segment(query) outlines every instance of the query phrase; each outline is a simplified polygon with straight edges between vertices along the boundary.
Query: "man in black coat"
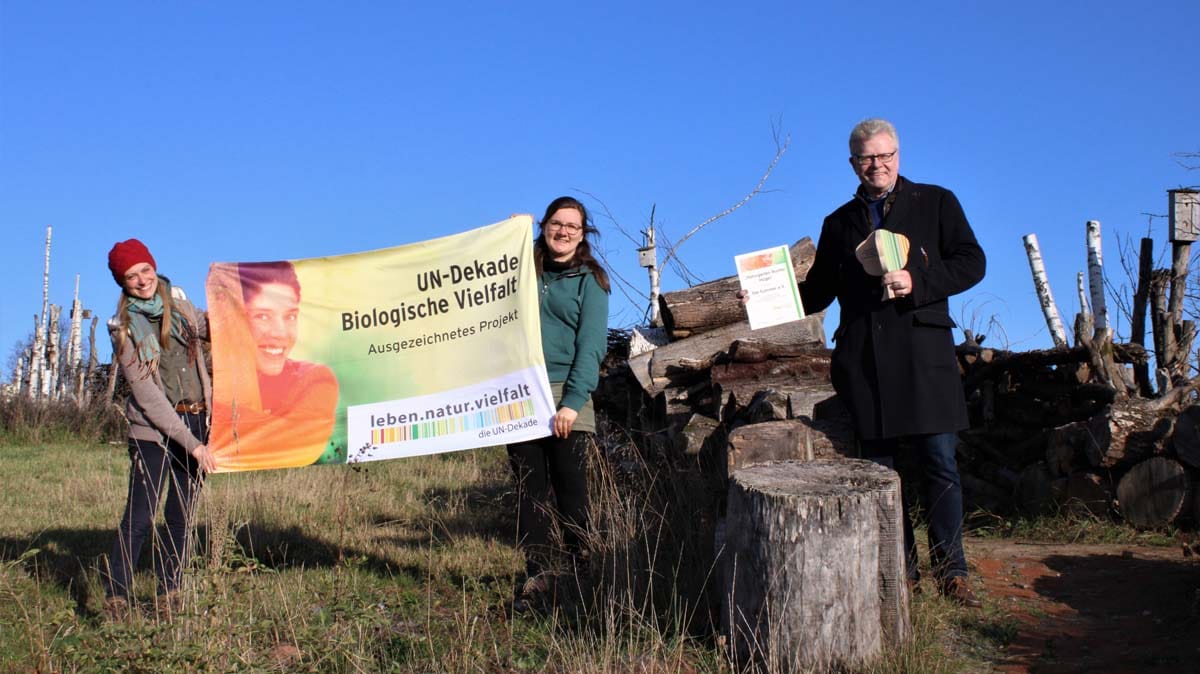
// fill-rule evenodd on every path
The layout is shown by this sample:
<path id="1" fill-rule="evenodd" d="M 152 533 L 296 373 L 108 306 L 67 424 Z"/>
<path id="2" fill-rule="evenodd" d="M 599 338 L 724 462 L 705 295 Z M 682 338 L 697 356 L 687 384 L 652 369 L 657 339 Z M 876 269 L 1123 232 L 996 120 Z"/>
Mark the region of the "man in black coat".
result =
<path id="1" fill-rule="evenodd" d="M 823 311 L 836 297 L 841 310 L 831 368 L 834 388 L 851 413 L 863 456 L 889 464 L 902 445 L 911 448 L 925 475 L 923 502 L 928 518 L 931 563 L 943 594 L 964 605 L 976 607 L 980 604 L 966 581 L 967 569 L 962 547 L 962 491 L 955 459 L 958 432 L 969 425 L 956 359 L 947 299 L 982 280 L 987 262 L 954 193 L 938 186 L 911 182 L 899 175 L 899 142 L 894 127 L 884 119 L 869 119 L 855 126 L 850 135 L 850 164 L 861 183 L 854 197 L 827 217 L 823 223 L 814 263 L 800 289 L 806 313 Z M 880 277 L 869 275 L 856 257 L 855 248 L 877 228 L 905 235 L 910 243 L 907 265 Z M 911 520 L 906 505 L 904 533 L 910 582 L 915 591 L 919 578 Z M 884 296 L 889 287 L 894 298 Z"/>

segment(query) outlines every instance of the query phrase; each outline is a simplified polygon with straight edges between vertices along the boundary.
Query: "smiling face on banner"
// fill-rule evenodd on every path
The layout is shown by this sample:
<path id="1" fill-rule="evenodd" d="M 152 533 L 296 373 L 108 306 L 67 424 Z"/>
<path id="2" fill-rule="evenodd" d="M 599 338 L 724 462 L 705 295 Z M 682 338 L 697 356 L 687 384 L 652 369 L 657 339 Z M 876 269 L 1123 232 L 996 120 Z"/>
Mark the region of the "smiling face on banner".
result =
<path id="1" fill-rule="evenodd" d="M 299 316 L 299 298 L 294 288 L 283 283 L 268 283 L 261 286 L 259 291 L 246 301 L 246 313 L 256 348 L 256 362 L 258 371 L 264 374 L 277 375 L 281 372 L 297 340 Z"/>

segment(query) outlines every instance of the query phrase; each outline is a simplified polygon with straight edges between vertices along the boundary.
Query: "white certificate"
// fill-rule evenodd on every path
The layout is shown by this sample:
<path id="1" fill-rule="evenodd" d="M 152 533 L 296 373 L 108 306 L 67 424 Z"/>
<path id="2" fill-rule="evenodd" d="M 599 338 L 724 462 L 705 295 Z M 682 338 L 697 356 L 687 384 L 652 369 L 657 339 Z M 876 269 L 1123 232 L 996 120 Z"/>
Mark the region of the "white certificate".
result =
<path id="1" fill-rule="evenodd" d="M 746 308 L 751 329 L 755 330 L 802 319 L 805 315 L 798 289 L 788 247 L 782 245 L 777 247 L 734 256 L 741 288 L 749 293 Z"/>

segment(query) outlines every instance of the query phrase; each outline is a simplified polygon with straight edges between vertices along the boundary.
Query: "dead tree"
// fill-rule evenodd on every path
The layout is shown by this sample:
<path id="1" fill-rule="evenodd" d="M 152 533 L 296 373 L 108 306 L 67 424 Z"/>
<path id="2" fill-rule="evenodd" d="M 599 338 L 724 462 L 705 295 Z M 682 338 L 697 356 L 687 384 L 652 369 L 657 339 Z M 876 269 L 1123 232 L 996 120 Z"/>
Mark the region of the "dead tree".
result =
<path id="1" fill-rule="evenodd" d="M 1067 347 L 1066 334 L 1047 276 L 1036 234 L 1027 234 L 1023 239 L 1032 276 L 1041 307 L 1055 347 Z"/>

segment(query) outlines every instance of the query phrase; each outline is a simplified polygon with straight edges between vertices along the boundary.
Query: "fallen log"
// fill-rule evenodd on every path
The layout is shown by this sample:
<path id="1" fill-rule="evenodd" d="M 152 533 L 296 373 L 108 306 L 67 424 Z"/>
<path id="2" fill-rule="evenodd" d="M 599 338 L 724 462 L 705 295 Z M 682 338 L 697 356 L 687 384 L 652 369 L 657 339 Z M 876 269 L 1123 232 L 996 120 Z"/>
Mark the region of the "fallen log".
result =
<path id="1" fill-rule="evenodd" d="M 828 671 L 857 666 L 905 643 L 911 634 L 903 545 L 899 475 L 889 469 L 865 460 L 772 463 L 739 471 L 730 481 L 722 569 L 722 628 L 735 663 L 734 671 L 756 666 L 767 671 Z"/>
<path id="2" fill-rule="evenodd" d="M 1200 405 L 1193 404 L 1183 410 L 1177 417 L 1172 442 L 1176 455 L 1180 461 L 1194 468 L 1200 468 Z"/>
<path id="3" fill-rule="evenodd" d="M 1190 479 L 1185 469 L 1179 462 L 1167 457 L 1152 457 L 1133 466 L 1120 480 L 1117 487 L 1117 499 L 1121 513 L 1125 520 L 1134 526 L 1143 529 L 1162 528 L 1174 523 L 1190 502 L 1192 487 Z"/>
<path id="4" fill-rule="evenodd" d="M 1127 466 L 1148 457 L 1162 453 L 1174 423 L 1173 415 L 1164 413 L 1156 404 L 1148 404 L 1137 399 L 1130 399 L 1107 407 L 1088 421 L 1084 449 L 1090 465 L 1096 468 L 1111 469 Z"/>
<path id="5" fill-rule="evenodd" d="M 685 386 L 708 376 L 709 371 L 718 358 L 726 355 L 735 340 L 747 338 L 752 334 L 747 321 L 741 321 L 697 336 L 668 344 L 630 358 L 629 365 L 632 373 L 646 392 L 653 396 L 671 386 Z M 801 320 L 761 329 L 752 333 L 754 337 L 772 342 L 824 347 L 825 343 L 822 312 Z"/>
<path id="6" fill-rule="evenodd" d="M 735 275 L 700 284 L 683 290 L 663 293 L 659 296 L 659 311 L 664 327 L 674 340 L 701 334 L 723 326 L 745 320 L 746 310 L 736 295 L 741 284 Z M 811 238 L 805 237 L 791 246 L 790 253 L 797 280 L 803 280 L 812 264 L 816 250 Z"/>

